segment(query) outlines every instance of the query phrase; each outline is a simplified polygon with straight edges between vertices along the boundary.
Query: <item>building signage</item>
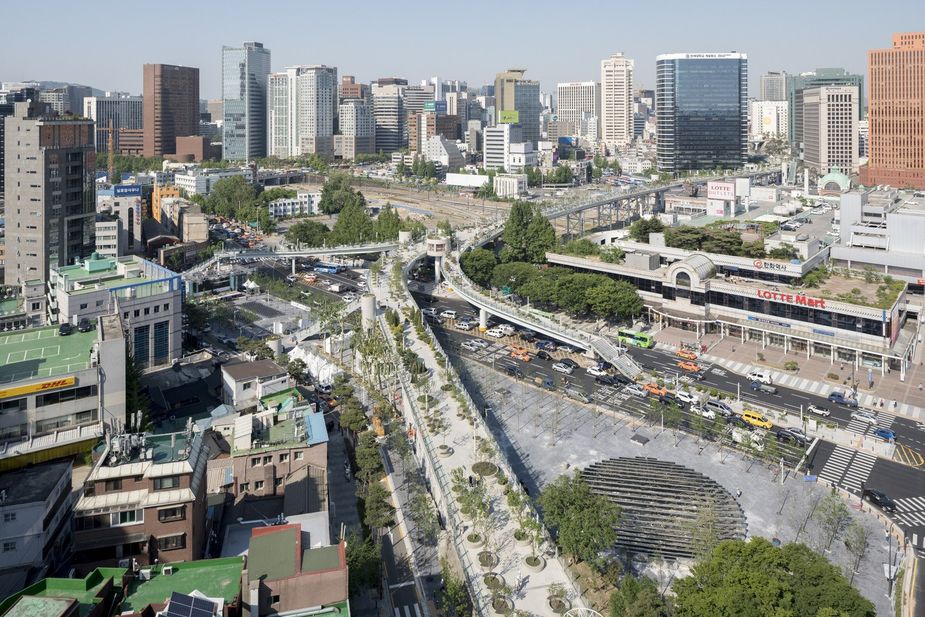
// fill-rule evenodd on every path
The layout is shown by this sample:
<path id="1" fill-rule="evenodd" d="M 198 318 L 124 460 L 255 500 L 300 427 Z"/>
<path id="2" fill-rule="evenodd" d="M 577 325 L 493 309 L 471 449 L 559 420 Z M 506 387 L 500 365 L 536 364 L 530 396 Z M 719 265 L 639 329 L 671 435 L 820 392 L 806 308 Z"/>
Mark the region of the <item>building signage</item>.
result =
<path id="1" fill-rule="evenodd" d="M 777 321 L 771 319 L 761 318 L 755 316 L 749 315 L 747 320 L 760 322 L 778 326 L 790 329 L 791 325 L 783 322 Z"/>
<path id="2" fill-rule="evenodd" d="M 816 308 L 825 308 L 825 300 L 820 298 L 814 298 L 798 293 L 794 294 L 768 290 L 759 289 L 755 291 L 758 298 L 775 301 L 794 305 L 798 305 Z"/>
<path id="3" fill-rule="evenodd" d="M 500 110 L 498 117 L 498 124 L 519 124 L 519 111 L 515 110 Z"/>
<path id="4" fill-rule="evenodd" d="M 788 271 L 787 264 L 774 262 L 766 261 L 760 259 L 756 259 L 753 263 L 754 267 L 758 269 L 781 271 Z"/>
<path id="5" fill-rule="evenodd" d="M 735 200 L 735 184 L 730 182 L 709 182 L 707 186 L 707 195 L 708 199 L 725 200 L 731 201 Z"/>
<path id="6" fill-rule="evenodd" d="M 134 196 L 141 197 L 141 187 L 136 185 L 135 186 L 129 185 L 118 185 L 114 187 L 114 195 L 117 197 L 127 197 Z"/>
<path id="7" fill-rule="evenodd" d="M 0 389 L 0 399 L 56 389 L 74 385 L 76 382 L 76 377 L 67 377 L 56 379 L 43 382 L 10 388 Z"/>

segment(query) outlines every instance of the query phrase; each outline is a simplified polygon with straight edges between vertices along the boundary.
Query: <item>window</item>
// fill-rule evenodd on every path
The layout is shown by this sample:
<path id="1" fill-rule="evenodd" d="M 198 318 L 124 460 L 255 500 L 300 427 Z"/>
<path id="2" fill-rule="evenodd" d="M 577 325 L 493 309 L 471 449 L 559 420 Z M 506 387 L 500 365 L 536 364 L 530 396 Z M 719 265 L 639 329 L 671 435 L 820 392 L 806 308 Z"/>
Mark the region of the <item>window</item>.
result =
<path id="1" fill-rule="evenodd" d="M 79 306 L 80 310 L 84 310 L 87 309 L 88 305 L 87 303 L 81 303 Z"/>
<path id="2" fill-rule="evenodd" d="M 304 456 L 304 452 L 298 451 L 294 453 L 294 460 L 298 461 L 303 460 Z"/>
<path id="3" fill-rule="evenodd" d="M 274 481 L 274 486 L 278 487 L 282 485 L 283 483 L 283 478 L 275 478 Z"/>
<path id="4" fill-rule="evenodd" d="M 169 311 L 169 303 L 164 303 L 163 305 L 163 309 L 165 312 Z"/>
<path id="5" fill-rule="evenodd" d="M 284 463 L 289 461 L 289 454 L 287 453 L 282 453 L 284 454 L 280 454 L 280 463 Z"/>
<path id="6" fill-rule="evenodd" d="M 185 519 L 185 506 L 178 506 L 176 507 L 166 508 L 158 510 L 158 522 L 164 522 L 177 521 Z"/>
<path id="7" fill-rule="evenodd" d="M 280 601 L 280 595 L 272 595 L 271 598 L 271 604 L 275 605 L 279 603 Z"/>
<path id="8" fill-rule="evenodd" d="M 251 460 L 251 466 L 252 468 L 257 466 L 260 465 L 260 461 L 261 461 L 260 457 L 256 457 L 252 459 Z"/>
<path id="9" fill-rule="evenodd" d="M 129 317 L 129 312 L 127 311 L 126 310 L 123 314 L 123 318 L 126 319 L 130 318 Z"/>
<path id="10" fill-rule="evenodd" d="M 119 491 L 122 490 L 122 479 L 115 479 L 111 480 L 105 480 L 105 492 Z"/>
<path id="11" fill-rule="evenodd" d="M 180 476 L 177 475 L 173 476 L 168 476 L 154 479 L 154 490 L 157 491 L 179 488 L 180 484 Z"/>
<path id="12" fill-rule="evenodd" d="M 255 481 L 255 491 L 259 491 L 263 490 L 264 486 L 264 481 Z"/>
<path id="13" fill-rule="evenodd" d="M 140 315 L 140 311 L 139 309 L 135 309 L 134 312 L 134 317 L 139 317 Z"/>
<path id="14" fill-rule="evenodd" d="M 37 302 L 32 302 L 31 305 L 31 310 L 35 311 L 41 309 L 41 303 Z"/>
<path id="15" fill-rule="evenodd" d="M 153 312 L 156 314 L 160 312 L 160 307 L 159 305 L 155 305 L 153 308 Z"/>
<path id="16" fill-rule="evenodd" d="M 150 309 L 149 307 L 145 307 L 144 310 L 144 315 L 149 315 L 150 313 Z"/>
<path id="17" fill-rule="evenodd" d="M 185 533 L 158 538 L 157 542 L 158 544 L 158 549 L 162 551 L 173 550 L 185 548 Z"/>
<path id="18" fill-rule="evenodd" d="M 4 553 L 8 552 L 12 552 L 16 550 L 16 544 L 15 540 L 10 542 L 3 542 L 3 549 L 2 549 Z"/>
<path id="19" fill-rule="evenodd" d="M 16 512 L 7 512 L 3 514 L 3 519 L 5 523 L 13 522 L 16 520 L 17 514 Z"/>
<path id="20" fill-rule="evenodd" d="M 263 465 L 268 465 L 272 464 L 272 457 L 271 455 L 269 456 L 264 456 L 263 459 Z"/>
<path id="21" fill-rule="evenodd" d="M 118 526 L 131 525 L 143 523 L 143 510 L 130 510 L 128 511 L 116 512 L 111 514 L 111 526 Z"/>
<path id="22" fill-rule="evenodd" d="M 243 493 L 249 491 L 249 483 L 241 483 L 239 486 L 239 492 Z"/>
<path id="23" fill-rule="evenodd" d="M 253 384 L 253 382 L 246 382 L 245 384 L 244 382 L 242 389 L 244 390 L 248 390 L 252 388 Z"/>

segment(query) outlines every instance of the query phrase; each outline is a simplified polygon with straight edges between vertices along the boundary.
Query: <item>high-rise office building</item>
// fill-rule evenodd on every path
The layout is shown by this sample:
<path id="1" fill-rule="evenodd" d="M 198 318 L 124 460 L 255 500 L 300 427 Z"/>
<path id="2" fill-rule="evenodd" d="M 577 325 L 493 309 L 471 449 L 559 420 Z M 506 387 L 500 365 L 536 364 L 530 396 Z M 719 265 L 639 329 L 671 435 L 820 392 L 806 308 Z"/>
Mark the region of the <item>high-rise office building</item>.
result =
<path id="1" fill-rule="evenodd" d="M 267 90 L 271 64 L 271 52 L 259 42 L 244 42 L 241 47 L 222 46 L 223 158 L 227 160 L 248 161 L 265 156 L 267 152 Z"/>
<path id="2" fill-rule="evenodd" d="M 925 189 L 925 32 L 894 34 L 890 48 L 872 50 L 868 51 L 868 76 L 870 88 L 868 163 L 861 171 L 861 180 L 865 185 L 887 184 L 892 186 Z"/>
<path id="3" fill-rule="evenodd" d="M 858 113 L 861 120 L 864 107 L 864 83 L 863 76 L 849 73 L 841 68 L 819 68 L 814 71 L 802 73 L 798 75 L 787 75 L 788 127 L 788 137 L 796 153 L 799 151 L 799 146 L 803 141 L 803 90 L 823 86 L 856 86 L 860 95 Z"/>
<path id="4" fill-rule="evenodd" d="M 750 106 L 750 139 L 757 140 L 772 138 L 786 138 L 787 134 L 788 110 L 787 100 L 777 100 L 775 101 L 751 101 Z"/>
<path id="5" fill-rule="evenodd" d="M 334 119 L 332 102 L 337 100 L 336 70 L 322 65 L 289 67 L 283 72 L 271 74 L 268 79 L 268 154 L 282 158 L 295 157 L 304 154 L 314 154 L 329 155 L 333 153 Z"/>
<path id="6" fill-rule="evenodd" d="M 368 84 L 357 83 L 354 76 L 350 75 L 343 75 L 338 90 L 339 103 L 349 99 L 360 99 L 367 100 L 370 96 L 370 88 Z"/>
<path id="7" fill-rule="evenodd" d="M 376 152 L 376 144 L 375 140 L 376 128 L 372 106 L 364 99 L 347 99 L 339 106 L 340 134 L 334 136 L 334 153 L 335 157 L 351 160 L 355 159 L 357 154 L 372 154 Z"/>
<path id="8" fill-rule="evenodd" d="M 92 95 L 92 89 L 86 86 L 72 85 L 68 85 L 62 87 L 39 91 L 38 101 L 47 103 L 56 114 L 63 115 L 69 114 L 80 115 L 83 109 L 83 99 Z"/>
<path id="9" fill-rule="evenodd" d="M 535 146 L 540 138 L 540 119 L 543 109 L 540 97 L 540 89 L 539 82 L 524 79 L 526 69 L 511 69 L 496 74 L 495 87 L 495 124 L 510 123 L 516 117 L 516 123 L 522 127 L 523 140 L 530 142 Z M 513 116 L 509 112 L 516 112 Z"/>
<path id="10" fill-rule="evenodd" d="M 816 171 L 820 177 L 836 169 L 847 175 L 858 172 L 858 113 L 859 97 L 858 88 L 854 86 L 823 86 L 803 90 L 803 131 L 804 139 L 803 158 L 805 166 Z"/>
<path id="11" fill-rule="evenodd" d="M 629 145 L 634 136 L 633 83 L 634 61 L 624 57 L 621 52 L 601 61 L 601 138 L 610 149 L 622 149 Z"/>
<path id="12" fill-rule="evenodd" d="M 83 116 L 92 119 L 96 124 L 96 152 L 109 152 L 109 131 L 111 123 L 113 147 L 115 152 L 120 151 L 119 134 L 120 129 L 137 130 L 143 129 L 143 97 L 117 93 L 108 93 L 102 97 L 86 97 L 83 101 Z"/>
<path id="13" fill-rule="evenodd" d="M 405 115 L 403 92 L 408 81 L 392 78 L 385 78 L 372 85 L 373 107 L 373 112 L 375 123 L 375 137 L 377 150 L 389 153 L 400 150 L 406 142 Z"/>
<path id="14" fill-rule="evenodd" d="M 787 100 L 787 73 L 782 71 L 770 71 L 760 77 L 760 101 L 783 101 Z"/>
<path id="15" fill-rule="evenodd" d="M 161 64 L 145 64 L 143 68 L 143 154 L 147 157 L 162 157 L 176 152 L 176 138 L 197 135 L 199 131 L 199 69 L 195 68 Z"/>
<path id="16" fill-rule="evenodd" d="M 4 118 L 13 114 L 15 103 L 36 99 L 36 91 L 33 87 L 15 89 L 4 92 L 0 92 L 0 216 L 2 216 L 4 211 L 5 193 L 5 128 Z"/>
<path id="17" fill-rule="evenodd" d="M 5 156 L 6 194 L 6 243 L 5 284 L 15 286 L 30 280 L 48 281 L 49 268 L 74 263 L 75 259 L 88 256 L 95 248 L 95 188 L 96 154 L 94 144 L 94 123 L 90 120 L 57 118 L 44 102 L 16 102 L 12 115 L 4 118 L 6 138 Z"/>
<path id="18" fill-rule="evenodd" d="M 581 122 L 583 115 L 592 116 L 599 120 L 601 116 L 601 85 L 591 80 L 585 82 L 569 82 L 557 84 L 557 113 L 559 121 L 572 122 L 577 124 Z"/>
<path id="19" fill-rule="evenodd" d="M 681 172 L 708 169 L 732 169 L 741 167 L 746 163 L 748 130 L 747 109 L 747 55 L 740 53 L 678 53 L 658 56 L 656 68 L 657 126 L 657 149 L 658 171 L 672 174 Z"/>

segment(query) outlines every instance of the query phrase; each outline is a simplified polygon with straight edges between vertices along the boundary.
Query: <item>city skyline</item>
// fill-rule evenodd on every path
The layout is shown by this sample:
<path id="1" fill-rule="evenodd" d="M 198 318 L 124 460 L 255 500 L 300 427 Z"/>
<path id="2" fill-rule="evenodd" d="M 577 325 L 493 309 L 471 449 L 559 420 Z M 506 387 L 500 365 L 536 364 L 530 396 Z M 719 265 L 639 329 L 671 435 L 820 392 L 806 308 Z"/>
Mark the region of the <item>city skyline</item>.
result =
<path id="1" fill-rule="evenodd" d="M 416 1 L 401 4 L 408 10 L 390 11 L 371 6 L 368 21 L 352 23 L 355 16 L 348 5 L 327 6 L 320 20 L 311 7 L 284 4 L 263 13 L 249 13 L 246 20 L 235 18 L 213 1 L 193 8 L 168 0 L 161 11 L 144 13 L 146 28 L 134 34 L 132 47 L 108 54 L 106 36 L 82 42 L 82 54 L 55 53 L 55 40 L 67 40 L 68 33 L 85 21 L 88 28 L 95 26 L 99 14 L 123 14 L 126 19 L 134 16 L 121 5 L 104 1 L 95 12 L 71 14 L 66 22 L 50 24 L 44 40 L 50 53 L 0 57 L 0 80 L 11 82 L 33 80 L 78 82 L 102 90 L 141 93 L 143 63 L 174 64 L 200 68 L 202 99 L 215 99 L 221 96 L 221 46 L 239 45 L 241 41 L 260 41 L 273 51 L 272 71 L 299 64 L 326 64 L 367 83 L 381 76 L 401 76 L 413 83 L 435 76 L 466 81 L 471 86 L 493 83 L 494 74 L 511 67 L 526 67 L 528 79 L 539 80 L 542 92 L 554 92 L 556 83 L 599 79 L 599 60 L 621 51 L 636 62 L 636 85 L 652 89 L 655 84 L 655 57 L 662 53 L 735 51 L 749 54 L 749 95 L 757 97 L 760 75 L 772 69 L 796 73 L 820 67 L 839 67 L 862 74 L 866 72 L 866 52 L 896 32 L 909 30 L 897 17 L 905 13 L 901 6 L 884 18 L 839 5 L 838 25 L 844 32 L 855 28 L 858 34 L 813 45 L 819 34 L 818 22 L 832 19 L 829 7 L 785 2 L 759 22 L 731 1 L 714 4 L 709 11 L 670 1 L 672 19 L 655 22 L 652 14 L 640 9 L 591 2 L 585 9 L 599 16 L 584 23 L 574 45 L 509 44 L 510 21 L 486 19 L 482 12 L 455 16 L 459 31 L 474 33 L 448 49 L 445 29 L 414 28 L 414 37 L 382 38 L 389 28 L 409 29 L 408 14 L 426 14 L 430 6 Z M 554 4 L 532 2 L 530 11 L 510 11 L 518 17 L 517 32 L 538 34 L 524 41 L 543 41 L 541 33 L 560 26 Z M 178 11 L 199 11 L 210 27 L 178 43 L 164 41 Z M 12 22 L 27 18 L 24 5 L 4 8 Z M 10 49 L 26 43 L 26 32 L 13 30 L 9 38 Z M 719 27 L 720 31 L 704 45 L 704 28 Z M 338 26 L 350 25 L 352 36 L 344 38 Z M 723 15 L 722 25 L 715 25 L 715 15 Z M 287 19 L 279 20 L 279 11 L 286 11 Z M 101 61 L 86 62 L 87 54 Z M 899 2 L 912 10 L 914 3 Z M 370 45 L 379 51 L 370 55 Z"/>

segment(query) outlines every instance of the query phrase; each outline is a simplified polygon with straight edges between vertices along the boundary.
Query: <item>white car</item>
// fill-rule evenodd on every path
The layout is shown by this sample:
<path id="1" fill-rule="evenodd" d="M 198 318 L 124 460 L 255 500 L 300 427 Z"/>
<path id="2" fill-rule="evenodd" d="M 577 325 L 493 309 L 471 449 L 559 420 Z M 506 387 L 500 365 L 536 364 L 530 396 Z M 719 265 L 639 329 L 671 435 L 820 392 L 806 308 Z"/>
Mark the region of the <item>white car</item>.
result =
<path id="1" fill-rule="evenodd" d="M 707 419 L 711 420 L 715 420 L 717 414 L 712 410 L 696 404 L 692 404 L 690 409 L 692 413 L 697 414 Z"/>
<path id="2" fill-rule="evenodd" d="M 516 330 L 512 325 L 508 324 L 501 324 L 497 326 L 504 334 L 506 336 L 510 336 L 515 334 Z"/>
<path id="3" fill-rule="evenodd" d="M 477 344 L 474 340 L 468 340 L 463 342 L 461 346 L 464 349 L 475 352 L 483 348 Z"/>
<path id="4" fill-rule="evenodd" d="M 570 346 L 566 345 L 562 345 L 558 347 L 558 350 L 563 352 L 564 353 L 568 354 L 573 353 L 577 353 L 576 349 Z"/>
<path id="5" fill-rule="evenodd" d="M 455 310 L 451 310 L 447 309 L 449 310 L 445 310 L 440 313 L 440 317 L 444 318 L 445 319 L 456 319 L 457 313 Z"/>
<path id="6" fill-rule="evenodd" d="M 624 391 L 632 395 L 644 398 L 648 396 L 648 392 L 639 384 L 631 384 L 627 386 Z"/>
<path id="7" fill-rule="evenodd" d="M 561 362 L 558 362 L 553 364 L 551 368 L 555 371 L 569 375 L 571 375 L 574 369 L 570 366 Z"/>
<path id="8" fill-rule="evenodd" d="M 466 320 L 456 321 L 456 325 L 458 329 L 467 331 L 473 329 L 475 325 L 472 321 Z"/>
<path id="9" fill-rule="evenodd" d="M 435 317 L 438 315 L 436 308 L 432 307 L 426 307 L 422 309 L 421 308 L 421 313 L 426 316 Z"/>
<path id="10" fill-rule="evenodd" d="M 769 373 L 762 371 L 755 370 L 747 374 L 747 378 L 749 381 L 758 382 L 767 385 L 771 385 L 772 383 L 771 377 Z"/>
<path id="11" fill-rule="evenodd" d="M 877 419 L 876 415 L 872 412 L 864 410 L 858 410 L 851 413 L 851 419 L 856 420 L 867 423 L 873 425 L 877 425 Z"/>
<path id="12" fill-rule="evenodd" d="M 680 401 L 689 404 L 693 404 L 697 401 L 697 397 L 692 393 L 688 391 L 684 390 L 678 390 L 675 394 L 676 398 Z"/>
<path id="13" fill-rule="evenodd" d="M 503 331 L 497 327 L 488 329 L 485 334 L 494 338 L 503 338 L 505 335 Z"/>
<path id="14" fill-rule="evenodd" d="M 586 371 L 589 375 L 596 376 L 600 376 L 607 375 L 606 371 L 595 366 L 591 366 L 586 369 Z"/>
<path id="15" fill-rule="evenodd" d="M 489 347 L 489 343 L 481 339 L 470 339 L 469 343 L 470 342 L 478 348 L 481 349 L 485 349 Z"/>
<path id="16" fill-rule="evenodd" d="M 812 404 L 810 404 L 807 408 L 808 413 L 809 412 L 823 417 L 827 417 L 831 415 L 831 412 L 827 409 L 823 407 Z"/>

